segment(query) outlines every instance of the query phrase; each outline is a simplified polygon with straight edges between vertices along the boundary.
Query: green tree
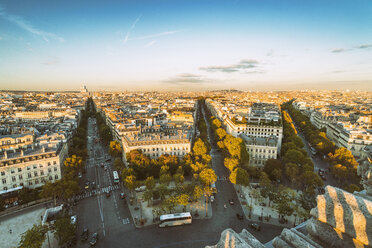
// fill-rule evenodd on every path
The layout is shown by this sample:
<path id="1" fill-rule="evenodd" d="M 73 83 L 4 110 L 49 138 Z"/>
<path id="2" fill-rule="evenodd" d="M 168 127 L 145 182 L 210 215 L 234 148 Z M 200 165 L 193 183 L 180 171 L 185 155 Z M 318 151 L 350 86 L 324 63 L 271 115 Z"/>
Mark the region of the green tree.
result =
<path id="1" fill-rule="evenodd" d="M 42 198 L 46 198 L 53 197 L 54 201 L 54 205 L 56 205 L 56 200 L 57 196 L 61 196 L 62 194 L 62 190 L 59 185 L 58 182 L 58 180 L 56 183 L 52 183 L 48 181 L 42 186 L 42 189 L 40 193 L 40 197 Z"/>
<path id="2" fill-rule="evenodd" d="M 307 189 L 312 189 L 312 190 L 317 187 L 319 187 L 323 185 L 323 182 L 317 174 L 311 171 L 305 171 L 300 177 L 301 182 L 304 188 Z"/>
<path id="3" fill-rule="evenodd" d="M 183 175 L 178 173 L 177 172 L 174 176 L 174 180 L 176 184 L 181 184 L 183 183 L 185 179 Z"/>
<path id="4" fill-rule="evenodd" d="M 18 248 L 41 248 L 46 238 L 46 229 L 40 225 L 34 225 L 31 229 L 27 230 L 24 234 L 22 234 L 21 240 L 19 244 Z"/>
<path id="5" fill-rule="evenodd" d="M 148 190 L 151 190 L 155 188 L 155 180 L 153 176 L 151 176 L 147 178 L 146 179 L 144 183 L 144 184 Z"/>
<path id="6" fill-rule="evenodd" d="M 162 184 L 169 185 L 169 184 L 172 180 L 172 176 L 169 174 L 162 174 L 160 177 L 160 183 Z"/>
<path id="7" fill-rule="evenodd" d="M 239 168 L 236 169 L 237 171 L 236 183 L 243 186 L 249 186 L 249 175 L 247 171 L 245 169 L 237 167 Z"/>
<path id="8" fill-rule="evenodd" d="M 166 195 L 170 194 L 169 193 L 169 191 L 166 185 L 162 184 L 160 184 L 157 188 L 157 190 L 159 193 L 160 198 L 163 200 L 165 199 Z"/>
<path id="9" fill-rule="evenodd" d="M 74 170 L 82 172 L 84 170 L 84 166 L 82 157 L 74 155 L 72 155 L 72 156 L 65 159 L 64 164 L 67 170 L 73 169 Z"/>
<path id="10" fill-rule="evenodd" d="M 274 207 L 277 211 L 279 215 L 284 216 L 289 216 L 293 214 L 294 210 L 294 206 L 293 201 L 295 198 L 295 192 L 287 187 L 281 186 L 280 185 L 279 190 L 279 191 L 274 201 Z"/>
<path id="11" fill-rule="evenodd" d="M 359 192 L 361 190 L 359 186 L 355 184 L 350 184 L 345 187 L 344 188 L 345 190 L 351 193 L 354 193 L 355 191 Z"/>
<path id="12" fill-rule="evenodd" d="M 298 178 L 299 173 L 299 169 L 297 165 L 293 163 L 287 163 L 285 167 L 285 173 L 287 177 L 290 181 L 293 186 L 293 182 L 295 182 Z"/>
<path id="13" fill-rule="evenodd" d="M 287 163 L 293 163 L 298 165 L 302 164 L 304 160 L 304 156 L 302 152 L 301 152 L 296 149 L 290 149 L 285 153 L 284 160 Z"/>
<path id="14" fill-rule="evenodd" d="M 277 180 L 281 178 L 282 170 L 283 166 L 280 160 L 276 159 L 268 159 L 265 163 L 263 171 L 268 175 L 271 180 Z"/>
<path id="15" fill-rule="evenodd" d="M 71 223 L 71 219 L 68 217 L 64 217 L 62 218 L 58 218 L 54 224 L 55 234 L 57 238 L 59 245 L 59 246 L 63 247 L 71 242 L 72 242 L 75 237 L 76 233 L 76 227 L 75 225 Z"/>
<path id="16" fill-rule="evenodd" d="M 115 170 L 120 172 L 121 171 L 125 168 L 125 166 L 123 162 L 120 157 L 116 157 L 118 158 L 115 158 L 114 162 L 114 166 Z"/>
<path id="17" fill-rule="evenodd" d="M 148 208 L 150 205 L 150 201 L 152 200 L 153 196 L 153 191 L 148 189 L 143 193 L 143 199 L 148 202 Z"/>

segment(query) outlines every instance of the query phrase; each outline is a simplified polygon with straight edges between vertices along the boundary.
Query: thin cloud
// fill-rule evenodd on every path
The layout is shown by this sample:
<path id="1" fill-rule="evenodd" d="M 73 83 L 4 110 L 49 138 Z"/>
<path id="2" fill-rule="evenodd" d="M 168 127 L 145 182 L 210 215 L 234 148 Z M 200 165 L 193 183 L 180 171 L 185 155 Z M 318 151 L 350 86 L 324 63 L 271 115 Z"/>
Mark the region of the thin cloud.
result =
<path id="1" fill-rule="evenodd" d="M 347 49 L 339 48 L 331 50 L 332 53 L 340 53 L 348 51 Z"/>
<path id="2" fill-rule="evenodd" d="M 156 43 L 156 40 L 152 40 L 154 41 L 151 41 L 144 46 L 144 48 L 146 48 L 150 47 Z"/>
<path id="3" fill-rule="evenodd" d="M 123 42 L 124 45 L 129 39 L 131 33 L 135 27 L 138 21 L 141 19 L 142 15 L 139 15 L 136 20 L 135 20 L 126 34 L 122 42 Z"/>
<path id="4" fill-rule="evenodd" d="M 131 38 L 128 40 L 142 40 L 154 38 L 158 37 L 163 36 L 169 35 L 181 32 L 181 30 L 173 30 L 171 31 L 167 31 L 159 33 L 143 36 Z"/>
<path id="5" fill-rule="evenodd" d="M 35 27 L 31 24 L 19 16 L 6 13 L 5 9 L 1 6 L 0 7 L 0 17 L 16 25 L 26 31 L 30 33 L 40 37 L 48 43 L 50 39 L 57 40 L 60 42 L 64 42 L 63 38 L 53 33 L 47 32 L 46 32 Z"/>
<path id="6" fill-rule="evenodd" d="M 372 44 L 363 44 L 358 46 L 355 48 L 361 49 L 365 49 L 372 48 Z"/>
<path id="7" fill-rule="evenodd" d="M 231 65 L 219 66 L 200 67 L 199 69 L 202 70 L 209 72 L 215 72 L 232 73 L 236 72 L 247 73 L 263 73 L 260 71 L 256 70 L 259 66 L 259 62 L 255 60 L 241 60 L 239 63 Z"/>
<path id="8" fill-rule="evenodd" d="M 52 56 L 50 57 L 45 61 L 41 63 L 42 65 L 51 66 L 56 65 L 60 63 L 60 59 L 56 57 Z"/>
<path id="9" fill-rule="evenodd" d="M 164 83 L 179 86 L 187 86 L 200 85 L 209 81 L 204 79 L 203 80 L 202 76 L 188 73 L 182 73 L 184 74 L 180 74 L 175 77 L 171 78 L 167 80 L 161 81 Z"/>

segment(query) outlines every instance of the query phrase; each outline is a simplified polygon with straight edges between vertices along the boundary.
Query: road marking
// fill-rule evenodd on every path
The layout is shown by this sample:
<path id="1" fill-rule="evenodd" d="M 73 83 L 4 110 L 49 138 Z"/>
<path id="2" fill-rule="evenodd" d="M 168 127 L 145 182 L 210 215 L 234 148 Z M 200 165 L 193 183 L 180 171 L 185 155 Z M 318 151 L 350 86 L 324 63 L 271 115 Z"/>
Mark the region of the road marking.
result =
<path id="1" fill-rule="evenodd" d="M 122 219 L 122 221 L 124 225 L 129 224 L 130 224 L 130 219 L 128 218 L 124 219 Z"/>

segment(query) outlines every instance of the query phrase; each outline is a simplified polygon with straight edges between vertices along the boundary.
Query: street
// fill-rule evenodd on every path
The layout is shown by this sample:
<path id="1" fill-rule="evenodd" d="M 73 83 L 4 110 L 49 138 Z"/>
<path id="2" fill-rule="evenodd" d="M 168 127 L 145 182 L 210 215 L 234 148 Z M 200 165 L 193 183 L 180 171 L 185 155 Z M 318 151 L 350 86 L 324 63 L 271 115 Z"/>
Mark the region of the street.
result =
<path id="1" fill-rule="evenodd" d="M 230 227 L 239 233 L 243 228 L 247 229 L 251 232 L 263 243 L 268 242 L 282 231 L 283 227 L 260 223 L 261 227 L 261 231 L 257 232 L 249 228 L 250 221 L 246 220 L 239 220 L 236 216 L 237 213 L 242 214 L 243 212 L 233 185 L 229 182 L 227 169 L 223 166 L 223 158 L 217 149 L 213 148 L 211 152 L 212 160 L 212 168 L 215 169 L 218 178 L 216 185 L 218 192 L 215 200 L 212 204 L 213 216 L 211 219 L 194 220 L 191 225 L 164 228 L 160 228 L 156 225 L 149 226 L 137 229 L 134 225 L 126 201 L 121 199 L 119 195 L 121 191 L 119 185 L 113 184 L 112 175 L 112 165 L 113 161 L 107 161 L 108 157 L 107 148 L 102 146 L 100 142 L 96 143 L 95 141 L 98 136 L 96 127 L 94 127 L 95 120 L 89 118 L 88 127 L 88 148 L 89 158 L 87 164 L 86 173 L 81 180 L 90 182 L 89 188 L 85 194 L 84 199 L 80 200 L 75 210 L 78 217 L 78 240 L 77 247 L 90 247 L 89 242 L 93 233 L 98 232 L 98 241 L 95 247 L 156 247 L 160 248 L 165 247 L 203 247 L 217 243 L 223 230 Z M 84 227 L 89 228 L 89 237 L 87 241 L 81 242 L 80 236 Z M 112 190 L 110 198 L 105 196 L 108 190 Z M 106 171 L 101 167 L 101 163 L 108 167 Z M 92 182 L 96 183 L 96 190 L 92 189 Z M 234 201 L 233 205 L 228 204 L 230 199 Z M 211 131 L 208 125 L 208 132 L 212 132 Z M 225 203 L 228 208 L 223 208 Z"/>

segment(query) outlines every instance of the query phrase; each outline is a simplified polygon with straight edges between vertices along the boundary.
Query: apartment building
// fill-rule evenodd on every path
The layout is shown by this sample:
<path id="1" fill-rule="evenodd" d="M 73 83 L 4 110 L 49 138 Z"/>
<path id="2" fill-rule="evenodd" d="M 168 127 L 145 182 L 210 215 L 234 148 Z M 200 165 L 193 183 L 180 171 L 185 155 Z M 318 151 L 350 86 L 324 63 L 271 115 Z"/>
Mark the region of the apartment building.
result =
<path id="1" fill-rule="evenodd" d="M 33 144 L 34 140 L 34 136 L 31 134 L 15 134 L 11 135 L 1 135 L 0 138 L 0 151 L 4 151 L 14 149 L 12 150 L 19 149 L 24 149 L 31 146 Z"/>
<path id="2" fill-rule="evenodd" d="M 186 135 L 136 135 L 126 135 L 122 137 L 122 142 L 124 154 L 136 149 L 140 150 L 143 154 L 147 155 L 151 159 L 155 159 L 162 155 L 168 154 L 177 156 L 182 157 L 191 151 L 191 143 Z"/>
<path id="3" fill-rule="evenodd" d="M 273 135 L 268 137 L 257 137 L 249 136 L 243 133 L 239 135 L 240 139 L 241 137 L 245 143 L 246 147 L 248 153 L 250 158 L 249 162 L 250 166 L 263 167 L 267 159 L 277 159 L 278 151 L 277 146 L 278 148 L 278 137 Z"/>
<path id="4" fill-rule="evenodd" d="M 23 187 L 34 188 L 41 187 L 47 181 L 54 182 L 59 179 L 61 179 L 61 165 L 67 155 L 67 146 L 66 144 L 56 148 L 47 148 L 43 146 L 32 147 L 27 149 L 20 149 L 14 152 L 4 151 L 0 156 L 0 194 L 1 194 L 20 189 Z"/>

